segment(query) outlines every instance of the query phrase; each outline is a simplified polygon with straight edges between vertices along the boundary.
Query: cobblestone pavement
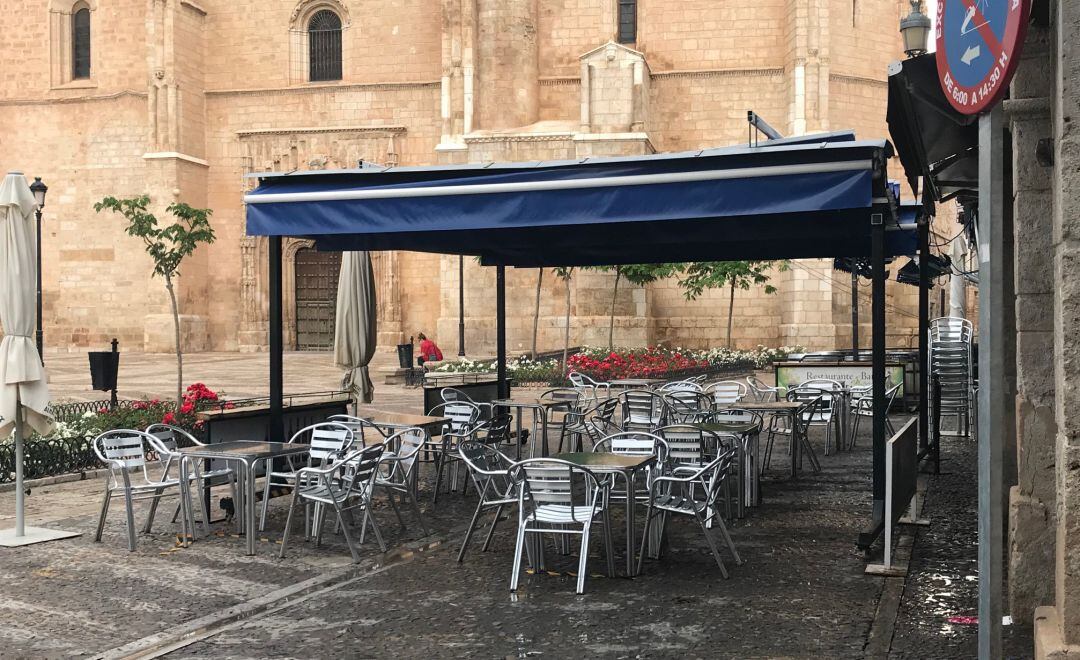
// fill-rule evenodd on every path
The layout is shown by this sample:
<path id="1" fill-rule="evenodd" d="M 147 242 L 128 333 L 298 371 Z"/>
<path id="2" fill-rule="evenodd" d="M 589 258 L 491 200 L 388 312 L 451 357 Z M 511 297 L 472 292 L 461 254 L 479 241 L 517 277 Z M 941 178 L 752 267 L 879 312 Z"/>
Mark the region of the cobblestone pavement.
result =
<path id="1" fill-rule="evenodd" d="M 944 438 L 942 445 L 942 474 L 929 476 L 927 501 L 924 510 L 932 525 L 918 530 L 897 620 L 890 658 L 909 660 L 928 658 L 976 658 L 978 648 L 977 637 L 978 626 L 974 623 L 950 623 L 950 617 L 978 617 L 977 444 L 970 440 Z M 1028 658 L 1033 656 L 1034 645 L 1031 628 L 1019 626 L 1003 626 L 1003 650 L 1006 658 Z"/>
<path id="2" fill-rule="evenodd" d="M 574 653 L 608 657 L 860 657 L 882 584 L 862 575 L 863 564 L 852 543 L 869 510 L 869 452 L 865 440 L 857 451 L 824 458 L 824 471 L 788 481 L 784 476 L 786 456 L 781 448 L 766 484 L 764 505 L 733 525 L 732 534 L 746 564 L 730 567 L 732 579 L 722 580 L 699 532 L 688 520 L 672 523 L 670 550 L 662 561 L 648 561 L 638 579 L 590 577 L 585 596 L 573 594 L 573 558 L 547 553 L 552 574 L 525 578 L 519 597 L 510 598 L 508 583 L 512 553 L 512 524 L 501 525 L 489 553 L 472 550 L 462 565 L 454 561 L 455 548 L 475 501 L 473 494 L 441 496 L 438 512 L 428 513 L 433 539 L 446 541 L 433 551 L 300 602 L 279 613 L 256 617 L 173 653 L 174 657 L 451 657 L 566 656 Z M 348 553 L 341 539 L 331 535 L 320 549 L 298 540 L 282 561 L 275 555 L 287 498 L 272 499 L 271 518 L 255 557 L 246 557 L 227 523 L 216 523 L 214 535 L 177 549 L 170 504 L 162 505 L 154 533 L 140 536 L 136 553 L 126 552 L 121 505 L 116 501 L 100 545 L 90 540 L 103 484 L 93 480 L 34 489 L 29 522 L 82 531 L 80 538 L 0 552 L 0 610 L 8 624 L 0 628 L 0 654 L 13 657 L 67 656 L 102 652 L 347 565 Z M 387 509 L 377 511 L 391 547 L 419 540 L 416 524 L 402 532 Z M 615 542 L 620 561 L 624 542 L 620 509 L 615 509 Z M 370 539 L 363 552 L 368 568 L 384 561 Z M 1 498 L 0 516 L 10 517 L 11 496 Z M 601 574 L 604 562 L 594 556 L 589 574 Z"/>

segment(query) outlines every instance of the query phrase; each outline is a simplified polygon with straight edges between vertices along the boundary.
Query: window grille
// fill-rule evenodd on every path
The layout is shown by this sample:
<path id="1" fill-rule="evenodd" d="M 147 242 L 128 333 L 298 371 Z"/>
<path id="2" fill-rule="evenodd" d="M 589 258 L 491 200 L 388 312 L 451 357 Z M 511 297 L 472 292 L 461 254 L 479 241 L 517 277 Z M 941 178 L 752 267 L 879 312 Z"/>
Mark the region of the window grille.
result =
<path id="1" fill-rule="evenodd" d="M 85 79 L 90 77 L 91 52 L 90 35 L 90 10 L 84 7 L 76 11 L 72 17 L 72 79 Z"/>
<path id="2" fill-rule="evenodd" d="M 342 79 L 342 28 L 340 16 L 329 10 L 320 10 L 315 13 L 310 20 L 308 25 L 309 47 L 309 81 L 329 81 Z"/>
<path id="3" fill-rule="evenodd" d="M 636 40 L 637 24 L 637 4 L 636 0 L 618 0 L 618 43 L 634 43 Z"/>

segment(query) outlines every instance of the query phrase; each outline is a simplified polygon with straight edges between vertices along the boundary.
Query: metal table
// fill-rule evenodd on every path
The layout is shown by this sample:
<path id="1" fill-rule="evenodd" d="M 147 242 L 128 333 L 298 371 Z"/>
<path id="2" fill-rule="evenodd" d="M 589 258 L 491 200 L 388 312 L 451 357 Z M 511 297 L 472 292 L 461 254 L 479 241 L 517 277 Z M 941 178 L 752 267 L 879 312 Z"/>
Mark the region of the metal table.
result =
<path id="1" fill-rule="evenodd" d="M 804 404 L 792 401 L 761 402 L 741 401 L 734 406 L 746 410 L 777 415 L 783 415 L 788 417 L 792 434 L 791 453 L 791 465 L 790 476 L 793 478 L 797 477 L 800 451 L 806 449 L 814 472 L 820 472 L 820 466 L 807 438 L 798 432 L 799 426 L 797 416 L 798 411 Z"/>
<path id="2" fill-rule="evenodd" d="M 744 506 L 757 506 L 759 499 L 759 481 L 757 468 L 759 455 L 757 441 L 752 445 L 747 434 L 758 426 L 757 424 L 744 422 L 700 422 L 688 424 L 690 426 L 708 432 L 722 434 L 733 434 L 742 437 L 743 441 L 738 449 L 738 454 L 740 466 L 740 488 L 742 492 L 740 496 L 738 508 L 738 517 L 743 518 Z"/>
<path id="3" fill-rule="evenodd" d="M 609 385 L 612 387 L 625 388 L 646 388 L 658 384 L 666 382 L 664 379 L 652 378 L 623 378 L 610 381 Z"/>
<path id="4" fill-rule="evenodd" d="M 553 455 L 553 458 L 560 459 L 602 474 L 622 474 L 627 483 L 626 511 L 626 574 L 629 578 L 635 575 L 636 562 L 634 562 L 635 548 L 634 518 L 635 514 L 635 485 L 637 472 L 646 469 L 656 461 L 656 456 L 642 456 L 618 454 L 607 452 L 573 452 Z"/>
<path id="5" fill-rule="evenodd" d="M 547 442 L 548 418 L 548 411 L 563 408 L 569 409 L 575 402 L 568 400 L 553 400 L 547 401 L 533 400 L 496 399 L 491 402 L 493 406 L 515 410 L 516 448 L 516 459 L 521 461 L 522 412 L 530 409 L 533 413 L 532 433 L 533 439 L 532 457 L 537 457 L 537 446 L 540 446 L 540 457 L 548 457 Z M 537 418 L 540 418 L 541 433 L 538 438 L 537 434 Z"/>
<path id="6" fill-rule="evenodd" d="M 446 417 L 411 414 L 376 410 L 364 413 L 362 417 L 380 427 L 390 429 L 395 432 L 410 428 L 419 428 L 425 431 L 431 436 L 437 436 L 441 434 L 445 425 L 450 419 Z"/>
<path id="7" fill-rule="evenodd" d="M 189 461 L 202 459 L 217 460 L 234 463 L 238 482 L 237 496 L 241 501 L 236 503 L 236 510 L 243 513 L 237 517 L 237 532 L 246 534 L 248 555 L 255 555 L 256 522 L 255 491 L 256 474 L 255 469 L 258 463 L 272 461 L 274 458 L 306 454 L 309 450 L 309 445 L 301 443 L 281 443 L 257 441 L 230 441 L 200 446 L 184 447 L 177 450 L 181 454 L 180 469 L 180 480 L 183 484 L 188 478 Z"/>

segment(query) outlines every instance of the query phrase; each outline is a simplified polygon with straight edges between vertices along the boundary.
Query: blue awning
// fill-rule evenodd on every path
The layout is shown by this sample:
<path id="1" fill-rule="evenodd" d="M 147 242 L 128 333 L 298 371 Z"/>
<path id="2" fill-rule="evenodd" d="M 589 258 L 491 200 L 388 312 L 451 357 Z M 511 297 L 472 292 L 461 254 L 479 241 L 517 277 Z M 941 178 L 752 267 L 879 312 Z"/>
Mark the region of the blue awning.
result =
<path id="1" fill-rule="evenodd" d="M 626 158 L 591 158 L 573 161 L 481 164 L 461 166 L 369 168 L 339 171 L 259 175 L 260 187 L 246 195 L 248 234 L 310 237 L 323 250 L 408 250 L 480 256 L 483 263 L 522 266 L 586 265 L 701 260 L 802 258 L 869 255 L 871 214 L 882 214 L 890 234 L 899 227 L 884 168 L 891 147 L 884 141 L 855 141 L 849 131 L 761 145 Z"/>

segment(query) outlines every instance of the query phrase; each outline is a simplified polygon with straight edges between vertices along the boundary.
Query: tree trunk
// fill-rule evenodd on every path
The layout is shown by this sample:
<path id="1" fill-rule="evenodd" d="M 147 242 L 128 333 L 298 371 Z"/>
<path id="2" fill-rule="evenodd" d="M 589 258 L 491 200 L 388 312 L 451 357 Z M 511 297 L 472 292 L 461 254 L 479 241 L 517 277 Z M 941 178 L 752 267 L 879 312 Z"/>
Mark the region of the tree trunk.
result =
<path id="1" fill-rule="evenodd" d="M 565 279 L 566 289 L 566 307 L 564 337 L 564 343 L 562 359 L 562 371 L 564 376 L 567 374 L 568 350 L 570 339 L 571 294 L 570 284 L 571 285 L 569 274 Z"/>
<path id="2" fill-rule="evenodd" d="M 165 283 L 170 297 L 173 315 L 174 325 L 174 335 L 177 363 L 177 388 L 176 403 L 178 411 L 182 403 L 183 381 L 183 367 L 180 323 L 177 302 L 171 277 L 167 275 L 165 277 Z"/>
<path id="3" fill-rule="evenodd" d="M 539 267 L 537 281 L 534 314 L 532 338 L 532 358 L 535 362 L 537 358 L 538 322 L 539 318 L 543 273 L 544 269 Z"/>
<path id="4" fill-rule="evenodd" d="M 621 270 L 617 269 L 612 298 L 611 305 L 609 329 L 609 351 L 613 351 L 613 337 L 614 327 L 615 311 L 618 288 L 621 275 Z"/>
<path id="5" fill-rule="evenodd" d="M 730 284 L 729 310 L 729 315 L 727 329 L 727 349 L 732 349 L 733 316 L 735 289 L 735 283 L 733 280 Z"/>

